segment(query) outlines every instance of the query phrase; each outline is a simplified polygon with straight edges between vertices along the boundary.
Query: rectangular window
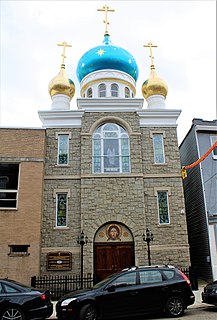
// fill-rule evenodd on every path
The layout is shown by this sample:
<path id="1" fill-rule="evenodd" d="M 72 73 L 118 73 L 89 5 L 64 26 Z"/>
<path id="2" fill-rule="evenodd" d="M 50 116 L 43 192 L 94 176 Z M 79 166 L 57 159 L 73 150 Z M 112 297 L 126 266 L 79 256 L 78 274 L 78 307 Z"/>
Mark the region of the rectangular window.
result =
<path id="1" fill-rule="evenodd" d="M 168 199 L 168 192 L 166 191 L 158 191 L 157 193 L 158 205 L 159 223 L 162 224 L 169 224 L 170 222 L 169 212 Z"/>
<path id="2" fill-rule="evenodd" d="M 0 208 L 9 209 L 16 209 L 17 207 L 18 182 L 19 176 L 19 164 L 0 163 Z"/>
<path id="3" fill-rule="evenodd" d="M 154 157 L 154 161 L 156 164 L 165 163 L 164 151 L 164 147 L 163 134 L 153 134 L 153 139 Z"/>
<path id="4" fill-rule="evenodd" d="M 217 135 L 213 136 L 210 136 L 211 142 L 211 147 L 217 140 Z M 215 147 L 212 152 L 213 159 L 217 159 L 217 147 Z"/>
<path id="5" fill-rule="evenodd" d="M 67 193 L 57 193 L 56 198 L 56 226 L 59 227 L 66 227 L 67 225 L 67 219 L 68 203 L 67 198 L 68 200 Z"/>
<path id="6" fill-rule="evenodd" d="M 59 134 L 58 137 L 58 165 L 67 165 L 69 160 L 69 135 L 67 134 Z"/>
<path id="7" fill-rule="evenodd" d="M 29 245 L 10 245 L 9 248 L 10 246 L 10 251 L 9 255 L 12 256 L 18 256 L 29 255 L 28 251 Z"/>

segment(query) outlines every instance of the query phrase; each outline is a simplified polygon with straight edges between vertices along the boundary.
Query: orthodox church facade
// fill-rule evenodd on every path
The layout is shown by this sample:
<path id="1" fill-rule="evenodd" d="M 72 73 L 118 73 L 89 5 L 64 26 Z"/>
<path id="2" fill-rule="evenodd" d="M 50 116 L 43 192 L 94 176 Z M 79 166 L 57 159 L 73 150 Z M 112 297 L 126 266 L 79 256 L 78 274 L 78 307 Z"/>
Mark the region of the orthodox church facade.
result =
<path id="1" fill-rule="evenodd" d="M 138 66 L 133 56 L 126 50 L 112 43 L 108 32 L 106 19 L 106 28 L 103 41 L 100 45 L 89 50 L 81 57 L 77 67 L 77 76 L 80 83 L 80 96 L 77 100 L 77 110 L 70 110 L 70 102 L 75 92 L 74 82 L 66 76 L 64 60 L 67 43 L 63 43 L 63 59 L 60 72 L 49 84 L 49 91 L 52 100 L 51 109 L 38 112 L 45 131 L 45 157 L 41 235 L 41 251 L 40 274 L 78 274 L 83 263 L 84 273 L 92 273 L 99 279 L 124 268 L 134 265 L 161 264 L 171 264 L 182 267 L 188 267 L 190 263 L 184 199 L 176 128 L 180 110 L 167 109 L 165 102 L 168 89 L 166 83 L 157 74 L 153 63 L 152 44 L 147 45 L 150 49 L 151 69 L 149 78 L 143 83 L 142 92 L 148 107 L 144 107 L 144 99 L 136 97 L 136 83 L 138 76 Z M 151 233 L 150 252 L 147 251 L 147 243 Z M 108 6 L 103 8 L 107 13 Z"/>

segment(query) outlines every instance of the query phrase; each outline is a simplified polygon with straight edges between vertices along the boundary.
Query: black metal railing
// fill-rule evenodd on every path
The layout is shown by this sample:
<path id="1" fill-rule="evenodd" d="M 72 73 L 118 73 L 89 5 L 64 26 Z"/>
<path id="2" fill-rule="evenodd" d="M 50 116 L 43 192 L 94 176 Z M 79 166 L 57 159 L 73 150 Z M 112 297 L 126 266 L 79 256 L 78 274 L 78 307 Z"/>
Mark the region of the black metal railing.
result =
<path id="1" fill-rule="evenodd" d="M 189 279 L 189 267 L 181 267 L 180 269 Z"/>
<path id="2" fill-rule="evenodd" d="M 52 300 L 54 300 L 58 299 L 65 294 L 72 291 L 75 291 L 81 288 L 81 279 L 80 275 L 58 275 L 56 276 L 46 275 L 44 276 L 39 277 L 33 276 L 31 279 L 31 286 L 35 288 L 48 289 L 51 291 Z M 93 284 L 93 276 L 90 274 L 88 274 L 83 276 L 83 288 L 91 288 Z"/>

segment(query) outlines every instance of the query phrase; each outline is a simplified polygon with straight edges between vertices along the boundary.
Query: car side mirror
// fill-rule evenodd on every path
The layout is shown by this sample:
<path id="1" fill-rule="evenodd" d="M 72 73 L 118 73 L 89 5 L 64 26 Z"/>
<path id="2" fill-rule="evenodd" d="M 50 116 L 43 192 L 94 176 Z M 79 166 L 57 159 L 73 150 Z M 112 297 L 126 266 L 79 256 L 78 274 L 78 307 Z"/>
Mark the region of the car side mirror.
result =
<path id="1" fill-rule="evenodd" d="M 116 290 L 114 289 L 126 287 L 127 285 L 127 283 L 118 283 L 120 284 L 112 285 L 111 285 L 106 288 L 108 292 L 113 292 Z"/>
<path id="2" fill-rule="evenodd" d="M 114 292 L 116 287 L 115 285 L 111 285 L 109 286 L 105 289 L 109 292 Z"/>

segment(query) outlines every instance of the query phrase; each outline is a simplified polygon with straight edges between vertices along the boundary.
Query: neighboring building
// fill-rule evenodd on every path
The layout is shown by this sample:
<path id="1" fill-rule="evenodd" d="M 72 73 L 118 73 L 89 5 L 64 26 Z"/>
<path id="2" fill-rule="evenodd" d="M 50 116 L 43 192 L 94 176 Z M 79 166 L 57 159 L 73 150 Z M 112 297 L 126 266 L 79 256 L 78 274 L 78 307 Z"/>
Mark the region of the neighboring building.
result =
<path id="1" fill-rule="evenodd" d="M 59 274 L 61 269 L 66 274 L 79 273 L 81 266 L 80 246 L 76 240 L 82 231 L 89 241 L 84 246 L 84 272 L 93 274 L 98 278 L 102 278 L 129 265 L 148 265 L 147 244 L 142 239 L 147 227 L 153 234 L 155 239 L 151 243 L 151 263 L 156 264 L 172 264 L 183 267 L 188 267 L 190 263 L 184 200 L 177 135 L 177 119 L 181 110 L 167 109 L 165 103 L 167 92 L 167 84 L 157 76 L 151 55 L 151 73 L 149 79 L 144 82 L 142 90 L 147 102 L 147 108 L 143 108 L 143 99 L 135 98 L 138 68 L 134 57 L 124 49 L 112 44 L 108 33 L 106 30 L 103 43 L 84 54 L 78 63 L 77 74 L 80 84 L 81 98 L 77 98 L 77 110 L 70 110 L 70 102 L 75 90 L 73 82 L 66 76 L 64 62 L 58 75 L 49 83 L 49 90 L 52 100 L 51 110 L 39 111 L 40 118 L 46 131 L 46 144 L 41 255 L 41 275 Z M 152 44 L 146 45 L 152 49 Z M 64 50 L 67 45 L 63 42 Z"/>
<path id="2" fill-rule="evenodd" d="M 40 255 L 42 208 L 42 200 L 44 168 L 45 146 L 45 131 L 42 129 L 17 129 L 0 128 L 0 213 L 1 217 L 0 226 L 0 277 L 7 277 L 29 284 L 31 280 L 31 275 L 39 275 L 40 271 Z"/>
<path id="3" fill-rule="evenodd" d="M 217 147 L 199 164 L 191 169 L 187 170 L 187 178 L 183 180 L 184 188 L 186 209 L 191 261 L 192 266 L 198 274 L 199 278 L 209 281 L 217 278 L 217 200 Z M 193 163 L 207 153 L 207 152 L 217 140 L 217 120 L 209 121 L 205 121 L 201 119 L 193 119 L 191 128 L 190 129 L 180 146 L 180 154 L 182 167 Z"/>

